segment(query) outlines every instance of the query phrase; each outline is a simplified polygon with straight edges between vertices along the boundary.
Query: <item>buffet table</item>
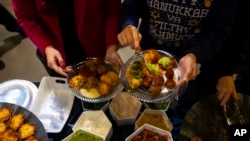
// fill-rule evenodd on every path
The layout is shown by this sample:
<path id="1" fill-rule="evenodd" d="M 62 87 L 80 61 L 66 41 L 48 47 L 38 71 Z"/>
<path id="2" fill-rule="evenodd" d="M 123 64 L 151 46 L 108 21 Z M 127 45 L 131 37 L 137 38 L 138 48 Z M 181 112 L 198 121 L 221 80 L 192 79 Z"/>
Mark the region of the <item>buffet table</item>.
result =
<path id="1" fill-rule="evenodd" d="M 216 136 L 211 136 L 203 133 L 208 133 L 208 128 L 211 134 L 216 134 L 211 131 L 215 131 L 219 128 L 221 132 L 218 136 L 225 141 L 228 140 L 229 136 L 227 132 L 222 132 L 228 130 L 228 125 L 226 124 L 226 120 L 221 109 L 219 105 L 219 101 L 217 100 L 217 96 L 218 95 L 214 94 L 209 96 L 202 99 L 192 106 L 192 108 L 188 111 L 186 116 L 184 120 L 178 119 L 174 117 L 174 113 L 172 109 L 169 109 L 166 113 L 170 119 L 174 127 L 172 131 L 172 136 L 174 140 L 186 141 L 190 141 L 193 136 L 199 136 L 204 139 L 208 139 Z M 50 141 L 57 141 L 61 140 L 67 136 L 72 133 L 72 127 L 80 115 L 83 111 L 81 105 L 81 101 L 77 98 L 75 98 L 74 104 L 68 120 L 67 121 L 63 129 L 60 133 L 48 133 Z M 108 109 L 104 112 L 112 123 L 113 133 L 110 141 L 124 141 L 130 134 L 134 132 L 134 125 L 122 126 L 117 126 L 117 125 L 111 116 Z M 248 123 L 250 122 L 249 111 L 250 105 L 246 103 L 250 100 L 250 95 L 239 94 L 239 96 L 242 101 L 240 104 L 240 108 L 243 109 L 242 112 L 245 116 L 246 122 Z M 205 127 L 207 125 L 213 125 L 209 128 Z M 141 112 L 145 109 L 142 105 Z M 202 126 L 197 126 L 198 123 Z M 213 113 L 213 115 L 210 114 Z M 216 119 L 213 118 L 216 117 Z"/>
<path id="2" fill-rule="evenodd" d="M 70 115 L 68 120 L 67 121 L 64 127 L 60 133 L 48 133 L 50 140 L 58 141 L 63 139 L 71 133 L 73 132 L 72 129 L 72 127 L 76 121 L 83 111 L 81 105 L 81 101 L 77 98 L 75 98 L 74 104 Z M 125 140 L 125 138 L 131 134 L 134 130 L 134 126 L 128 126 L 118 127 L 114 122 L 111 117 L 108 110 L 106 110 L 105 113 L 110 120 L 112 124 L 113 131 L 113 135 L 111 139 L 113 141 L 120 141 Z"/>
<path id="3" fill-rule="evenodd" d="M 72 126 L 74 125 L 78 118 L 84 110 L 82 108 L 81 104 L 81 100 L 77 98 L 75 98 L 74 104 L 72 108 L 72 110 L 68 119 L 64 127 L 60 133 L 48 133 L 49 139 L 51 141 L 59 141 L 63 139 L 73 132 L 72 130 Z M 112 124 L 113 132 L 111 139 L 111 141 L 124 141 L 126 137 L 127 137 L 134 132 L 135 126 L 133 125 L 118 126 L 111 116 L 108 109 L 104 111 L 107 117 L 108 117 Z M 173 122 L 173 120 L 170 122 L 174 123 L 172 122 L 176 123 L 175 126 L 181 125 L 181 120 L 176 120 L 176 118 Z M 170 110 L 168 110 L 167 115 L 170 115 L 172 111 Z M 145 109 L 142 105 L 141 111 L 143 111 Z M 174 133 L 174 130 L 173 131 Z"/>
<path id="4" fill-rule="evenodd" d="M 215 93 L 201 99 L 193 105 L 189 111 L 188 111 L 184 120 L 176 118 L 176 111 L 169 109 L 165 112 L 173 125 L 172 136 L 174 140 L 186 141 L 190 141 L 191 138 L 195 135 L 199 136 L 203 138 L 210 138 L 213 136 L 203 136 L 203 135 L 209 131 L 203 129 L 212 129 L 210 131 L 215 131 L 214 129 L 220 128 L 220 131 L 226 131 L 225 129 L 228 128 L 225 117 L 221 111 L 221 107 L 219 106 L 219 102 Z M 82 107 L 82 102 L 78 97 L 73 96 L 72 101 L 73 101 L 73 105 L 65 124 L 62 129 L 58 132 L 48 132 L 49 141 L 60 141 L 72 133 L 72 128 L 75 123 L 79 117 L 84 111 Z M 135 130 L 135 125 L 122 126 L 118 126 L 110 114 L 108 109 L 104 110 L 105 114 L 108 118 L 112 124 L 113 133 L 110 141 L 123 141 Z M 6 83 L 7 85 L 2 84 L 2 97 L 6 96 L 3 102 L 9 102 L 6 100 L 15 100 L 7 95 L 10 89 L 15 90 L 18 88 L 23 91 L 19 92 L 25 92 L 28 88 L 19 86 L 24 86 L 24 84 L 31 85 L 22 81 L 14 80 Z M 249 100 L 250 102 L 250 95 L 239 94 L 240 100 L 239 106 L 247 124 L 250 124 L 250 115 L 249 111 L 250 107 Z M 35 103 L 35 107 L 46 108 L 41 105 L 41 103 Z M 42 85 L 42 80 L 41 82 L 37 82 L 33 84 L 37 87 Z M 220 135 L 228 139 L 228 134 L 225 132 Z M 27 91 L 31 93 L 25 96 L 34 96 L 32 91 Z M 140 111 L 142 112 L 146 107 L 142 106 Z M 212 117 L 216 116 L 219 121 L 217 121 Z M 42 97 L 46 96 L 45 93 L 42 93 Z M 209 127 L 211 128 L 206 128 L 207 125 L 213 125 Z M 196 126 L 198 122 L 202 126 Z M 29 107 L 29 104 L 23 106 Z M 21 102 L 20 98 L 17 102 Z M 24 105 L 26 100 L 23 101 Z M 23 82 L 21 83 L 15 83 L 17 82 Z M 215 125 L 221 125 L 219 127 Z M 53 89 L 55 87 L 51 86 Z M 211 112 L 213 114 L 211 117 Z M 224 121 L 223 125 L 221 123 Z M 237 90 L 240 92 L 240 89 Z M 238 84 L 236 81 L 236 85 Z M 49 113 L 50 111 L 46 112 Z"/>

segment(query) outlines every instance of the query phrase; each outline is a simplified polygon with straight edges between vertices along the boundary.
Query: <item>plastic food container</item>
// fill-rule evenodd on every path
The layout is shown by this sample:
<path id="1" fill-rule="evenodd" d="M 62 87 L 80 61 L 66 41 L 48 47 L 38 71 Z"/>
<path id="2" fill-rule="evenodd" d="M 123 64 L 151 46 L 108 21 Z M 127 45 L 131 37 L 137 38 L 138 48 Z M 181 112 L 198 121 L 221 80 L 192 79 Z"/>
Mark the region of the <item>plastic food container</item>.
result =
<path id="1" fill-rule="evenodd" d="M 137 98 L 126 92 L 123 92 L 114 97 L 109 106 L 109 111 L 114 120 L 117 124 L 119 126 L 127 125 L 131 125 L 135 123 L 136 119 L 137 118 L 141 108 L 142 104 Z"/>
<path id="2" fill-rule="evenodd" d="M 137 120 L 135 124 L 135 129 L 137 129 L 141 127 L 145 124 L 149 124 L 157 127 L 164 130 L 171 132 L 173 128 L 173 126 L 169 119 L 164 111 L 152 109 L 145 109 L 142 113 Z"/>
<path id="3" fill-rule="evenodd" d="M 131 141 L 136 138 L 138 139 L 135 140 L 139 141 L 150 140 L 155 140 L 156 135 L 158 138 L 158 140 L 163 141 L 173 141 L 173 139 L 171 133 L 165 130 L 163 130 L 154 126 L 148 124 L 144 124 L 143 126 L 139 128 L 124 140 L 127 141 Z M 136 137 L 140 137 L 140 139 L 139 139 Z"/>
<path id="4" fill-rule="evenodd" d="M 104 141 L 106 140 L 102 137 L 92 132 L 87 131 L 81 129 L 77 130 L 76 132 L 74 132 L 64 139 L 61 141 Z"/>
<path id="5" fill-rule="evenodd" d="M 112 124 L 109 120 L 108 118 L 102 110 L 98 110 L 94 111 L 84 111 L 80 116 L 74 125 L 72 129 L 74 133 L 80 129 L 87 131 L 100 136 L 106 140 L 104 141 L 109 141 L 113 133 Z"/>
<path id="6" fill-rule="evenodd" d="M 30 109 L 41 121 L 43 124 L 46 130 L 46 132 L 51 133 L 60 133 L 63 128 L 69 116 L 72 109 L 73 104 L 75 96 L 73 95 L 71 90 L 69 89 L 66 78 L 44 76 L 41 80 L 36 97 L 33 102 Z"/>

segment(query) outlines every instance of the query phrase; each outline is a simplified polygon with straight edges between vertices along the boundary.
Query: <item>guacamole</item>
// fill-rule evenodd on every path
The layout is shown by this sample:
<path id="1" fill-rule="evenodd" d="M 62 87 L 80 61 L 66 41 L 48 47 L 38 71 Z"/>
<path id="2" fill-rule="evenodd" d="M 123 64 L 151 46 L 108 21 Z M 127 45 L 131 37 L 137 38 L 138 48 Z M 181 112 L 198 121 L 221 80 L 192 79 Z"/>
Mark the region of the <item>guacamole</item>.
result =
<path id="1" fill-rule="evenodd" d="M 102 138 L 90 133 L 83 131 L 78 131 L 70 137 L 68 141 L 104 141 L 104 139 L 102 139 Z"/>

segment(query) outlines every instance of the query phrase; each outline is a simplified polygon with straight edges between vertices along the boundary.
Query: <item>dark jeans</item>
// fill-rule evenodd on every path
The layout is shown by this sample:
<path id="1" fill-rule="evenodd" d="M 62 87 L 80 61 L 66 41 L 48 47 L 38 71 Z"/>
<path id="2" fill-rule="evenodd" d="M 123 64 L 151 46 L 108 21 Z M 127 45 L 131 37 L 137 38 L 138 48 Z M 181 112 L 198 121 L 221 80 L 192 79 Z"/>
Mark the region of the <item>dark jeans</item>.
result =
<path id="1" fill-rule="evenodd" d="M 15 32 L 19 32 L 21 35 L 26 36 L 22 29 L 19 25 L 17 21 L 16 20 L 16 19 L 4 6 L 0 4 L 0 24 L 3 24 L 8 31 Z"/>

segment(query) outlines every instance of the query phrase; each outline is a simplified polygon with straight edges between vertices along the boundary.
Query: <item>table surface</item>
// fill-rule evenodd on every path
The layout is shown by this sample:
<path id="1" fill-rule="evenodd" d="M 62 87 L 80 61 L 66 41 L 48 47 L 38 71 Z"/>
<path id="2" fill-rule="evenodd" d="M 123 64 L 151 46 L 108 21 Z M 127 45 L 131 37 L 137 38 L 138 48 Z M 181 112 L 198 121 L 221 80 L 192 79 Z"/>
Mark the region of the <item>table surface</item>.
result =
<path id="1" fill-rule="evenodd" d="M 48 133 L 49 136 L 49 140 L 54 141 L 58 141 L 63 139 L 67 136 L 73 132 L 72 129 L 72 125 L 74 125 L 74 124 L 83 111 L 81 107 L 81 101 L 77 98 L 75 98 L 74 104 L 68 120 L 67 121 L 64 127 L 60 133 Z M 109 119 L 111 121 L 113 130 L 113 134 L 111 138 L 111 141 L 124 141 L 126 137 L 127 137 L 132 133 L 134 132 L 134 125 L 118 126 L 117 125 L 110 114 L 108 109 L 104 111 L 106 115 Z M 141 110 L 145 109 L 143 108 L 143 106 Z"/>
<path id="2" fill-rule="evenodd" d="M 185 141 L 189 141 L 193 135 L 198 135 L 207 139 L 213 138 L 211 134 L 215 134 L 214 132 L 219 130 L 223 139 L 219 141 L 224 141 L 224 139 L 228 139 L 228 135 L 226 133 L 227 125 L 225 124 L 225 120 L 223 116 L 221 111 L 221 107 L 219 106 L 219 102 L 215 94 L 209 96 L 202 99 L 192 106 L 192 107 L 188 112 L 184 120 L 172 118 L 174 111 L 169 109 L 166 113 L 170 119 L 174 127 L 172 131 L 172 135 L 174 140 Z M 60 141 L 66 137 L 73 132 L 72 127 L 79 117 L 83 111 L 82 106 L 81 100 L 76 97 L 69 117 L 64 127 L 60 133 L 48 133 L 49 141 Z M 110 141 L 124 141 L 128 136 L 134 132 L 134 125 L 122 126 L 117 126 L 110 114 L 108 109 L 104 111 L 106 115 L 109 119 L 111 121 L 113 130 L 113 134 Z M 239 94 L 240 101 L 239 105 L 246 119 L 250 122 L 250 95 Z M 146 108 L 142 105 L 141 112 Z M 209 135 L 203 135 L 209 131 L 213 131 L 208 133 Z M 217 116 L 216 120 L 212 117 L 215 115 Z M 219 124 L 223 128 L 221 129 L 218 128 Z M 40 83 L 34 83 L 38 86 Z M 205 129 L 212 129 L 212 130 L 203 130 Z M 196 125 L 199 124 L 199 126 Z"/>

